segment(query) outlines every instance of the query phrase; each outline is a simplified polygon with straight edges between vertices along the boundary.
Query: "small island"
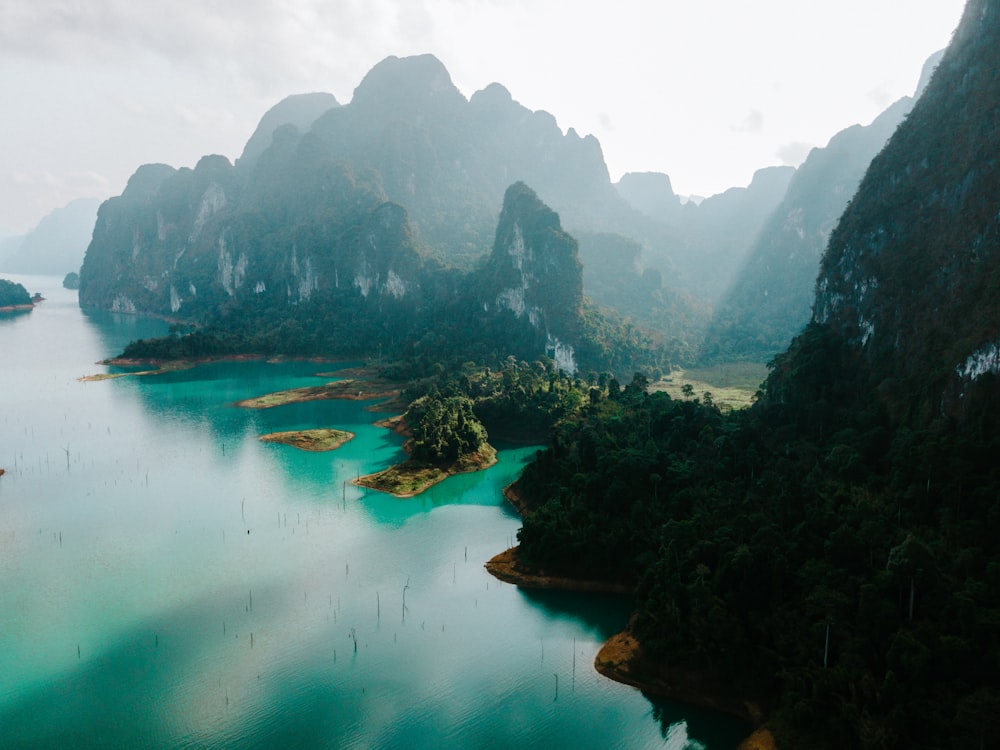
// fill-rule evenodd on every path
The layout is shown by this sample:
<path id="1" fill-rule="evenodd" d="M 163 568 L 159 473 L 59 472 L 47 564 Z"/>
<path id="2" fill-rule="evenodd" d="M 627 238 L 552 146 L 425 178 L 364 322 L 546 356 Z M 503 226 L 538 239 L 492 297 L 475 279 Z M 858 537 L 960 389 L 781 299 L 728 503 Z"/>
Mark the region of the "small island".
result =
<path id="1" fill-rule="evenodd" d="M 34 299 L 21 284 L 4 279 L 0 279 L 0 313 L 6 313 L 26 311 L 32 310 L 37 300 L 41 299 L 40 295 L 36 295 Z"/>
<path id="2" fill-rule="evenodd" d="M 420 494 L 436 484 L 453 475 L 486 469 L 496 463 L 496 450 L 486 443 L 480 450 L 466 455 L 451 464 L 436 464 L 410 459 L 376 473 L 359 477 L 354 484 L 390 494 L 400 498 L 409 498 Z"/>
<path id="3" fill-rule="evenodd" d="M 415 400 L 404 415 L 384 421 L 380 424 L 408 437 L 403 449 L 411 458 L 377 473 L 359 477 L 354 484 L 404 498 L 414 497 L 451 475 L 485 469 L 497 462 L 496 451 L 487 441 L 486 430 L 473 412 L 471 399 L 460 396 L 441 397 L 436 392 Z"/>
<path id="4" fill-rule="evenodd" d="M 269 442 L 285 444 L 303 450 L 319 452 L 335 450 L 355 437 L 354 433 L 330 428 L 318 428 L 295 431 L 285 431 L 265 434 L 258 438 L 263 442 Z"/>
<path id="5" fill-rule="evenodd" d="M 398 385 L 379 379 L 344 379 L 317 386 L 310 386 L 280 391 L 236 402 L 237 407 L 256 409 L 266 409 L 293 403 L 301 403 L 309 401 L 330 399 L 369 400 L 390 398 L 399 394 Z"/>

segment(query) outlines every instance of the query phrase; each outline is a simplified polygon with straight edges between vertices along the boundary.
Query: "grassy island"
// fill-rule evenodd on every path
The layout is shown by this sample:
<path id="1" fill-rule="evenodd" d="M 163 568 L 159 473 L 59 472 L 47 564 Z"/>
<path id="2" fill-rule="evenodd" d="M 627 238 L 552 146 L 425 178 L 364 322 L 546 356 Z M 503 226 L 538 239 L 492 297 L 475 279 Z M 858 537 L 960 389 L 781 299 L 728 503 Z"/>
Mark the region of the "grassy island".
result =
<path id="1" fill-rule="evenodd" d="M 260 409 L 271 408 L 287 404 L 329 399 L 368 400 L 390 398 L 399 394 L 398 386 L 387 381 L 346 379 L 315 386 L 310 386 L 280 391 L 249 399 L 238 401 L 236 405 L 243 408 Z"/>
<path id="2" fill-rule="evenodd" d="M 412 402 L 404 415 L 384 420 L 379 424 L 409 438 L 402 448 L 411 457 L 400 464 L 356 480 L 355 484 L 402 497 L 411 497 L 420 493 L 451 475 L 481 470 L 496 463 L 496 450 L 488 444 L 486 431 L 473 412 L 471 399 L 460 396 L 442 396 L 437 392 L 420 397 Z"/>
<path id="3" fill-rule="evenodd" d="M 488 444 L 484 444 L 475 452 L 461 456 L 453 462 L 446 464 L 437 464 L 411 458 L 401 463 L 376 473 L 359 477 L 354 483 L 358 485 L 404 498 L 416 496 L 452 475 L 482 470 L 496 463 L 496 450 Z"/>
<path id="4" fill-rule="evenodd" d="M 288 431 L 271 433 L 260 436 L 260 441 L 286 444 L 303 450 L 320 452 L 334 450 L 355 437 L 354 433 L 330 428 L 319 428 L 296 431 Z"/>

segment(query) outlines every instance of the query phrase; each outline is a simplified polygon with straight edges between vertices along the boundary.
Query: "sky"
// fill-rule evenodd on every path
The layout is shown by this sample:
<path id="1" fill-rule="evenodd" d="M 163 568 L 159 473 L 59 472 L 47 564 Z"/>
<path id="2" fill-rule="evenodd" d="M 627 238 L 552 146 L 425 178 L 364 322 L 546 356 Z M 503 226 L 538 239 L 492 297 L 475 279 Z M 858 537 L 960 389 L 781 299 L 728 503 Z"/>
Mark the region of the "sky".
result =
<path id="1" fill-rule="evenodd" d="M 855 123 L 867 124 L 894 100 L 914 92 L 924 60 L 948 43 L 961 15 L 965 0 L 593 0 L 109 0 L 1 0 L 0 21 L 0 234 L 27 231 L 49 212 L 75 198 L 118 196 L 138 165 L 156 162 L 192 168 L 203 154 L 222 154 L 235 161 L 263 113 L 287 95 L 325 90 L 346 104 L 367 71 L 385 57 L 432 53 L 440 59 L 465 97 L 498 81 L 524 106 L 553 114 L 562 128 L 598 137 L 613 181 L 630 171 L 666 172 L 678 194 L 706 196 L 749 183 L 755 170 L 777 164 L 799 165 L 811 147 L 825 145 L 835 133 Z"/>

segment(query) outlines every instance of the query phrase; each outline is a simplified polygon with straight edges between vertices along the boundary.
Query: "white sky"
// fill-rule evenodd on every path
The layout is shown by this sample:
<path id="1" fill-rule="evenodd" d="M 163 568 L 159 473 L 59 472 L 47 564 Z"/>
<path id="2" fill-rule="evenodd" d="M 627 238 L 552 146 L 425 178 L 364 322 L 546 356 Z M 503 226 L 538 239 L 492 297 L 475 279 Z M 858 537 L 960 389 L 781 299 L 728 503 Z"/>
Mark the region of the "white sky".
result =
<path id="1" fill-rule="evenodd" d="M 221 153 L 235 160 L 263 112 L 288 94 L 327 90 L 345 104 L 366 72 L 386 55 L 436 54 L 466 97 L 498 80 L 526 107 L 552 112 L 564 131 L 570 127 L 600 139 L 613 181 L 627 171 L 666 171 L 678 193 L 708 195 L 749 182 L 755 169 L 776 164 L 800 164 L 810 146 L 823 145 L 838 131 L 854 123 L 868 123 L 891 102 L 914 91 L 925 58 L 948 44 L 965 0 L 497 0 L 1 0 L 0 11 L 0 229 L 26 231 L 51 210 L 75 198 L 117 196 L 139 164 L 157 162 L 192 167 L 203 154 Z"/>

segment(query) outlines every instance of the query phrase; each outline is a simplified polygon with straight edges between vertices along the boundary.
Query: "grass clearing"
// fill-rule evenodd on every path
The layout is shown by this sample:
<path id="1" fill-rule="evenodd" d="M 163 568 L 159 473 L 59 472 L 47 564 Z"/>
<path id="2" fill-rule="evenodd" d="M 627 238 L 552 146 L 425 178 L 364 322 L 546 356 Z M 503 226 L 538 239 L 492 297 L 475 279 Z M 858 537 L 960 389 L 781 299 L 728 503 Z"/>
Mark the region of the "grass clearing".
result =
<path id="1" fill-rule="evenodd" d="M 650 386 L 651 391 L 665 391 L 674 399 L 697 398 L 701 400 L 706 392 L 711 393 L 711 398 L 720 408 L 739 409 L 747 408 L 753 401 L 754 395 L 767 376 L 768 372 L 766 365 L 759 363 L 734 362 L 721 364 L 705 368 L 676 369 L 659 381 Z M 687 396 L 684 391 L 686 385 L 691 385 L 692 396 Z"/>

